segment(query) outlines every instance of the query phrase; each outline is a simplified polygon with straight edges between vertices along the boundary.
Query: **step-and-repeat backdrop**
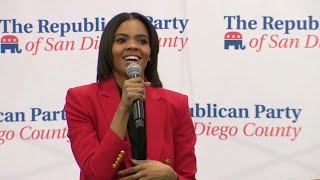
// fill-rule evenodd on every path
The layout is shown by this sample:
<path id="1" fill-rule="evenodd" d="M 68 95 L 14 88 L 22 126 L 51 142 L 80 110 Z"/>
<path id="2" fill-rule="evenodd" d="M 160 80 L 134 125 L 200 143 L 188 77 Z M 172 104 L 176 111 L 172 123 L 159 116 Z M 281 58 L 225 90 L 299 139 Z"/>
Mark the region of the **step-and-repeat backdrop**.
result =
<path id="1" fill-rule="evenodd" d="M 0 103 L 0 180 L 32 180 L 55 179 L 71 180 L 79 178 L 79 169 L 72 155 L 68 138 L 64 106 L 67 88 L 95 82 L 99 42 L 102 30 L 111 17 L 121 12 L 139 12 L 147 16 L 159 33 L 160 54 L 159 61 L 160 76 L 166 88 L 189 95 L 189 105 L 197 136 L 196 152 L 198 168 L 197 179 L 204 180 L 308 180 L 320 178 L 320 117 L 319 113 L 320 101 L 320 2 L 316 0 L 297 1 L 293 0 L 237 1 L 210 0 L 198 1 L 174 1 L 170 0 L 154 1 L 143 0 L 135 1 L 101 1 L 97 0 L 83 1 L 70 0 L 38 1 L 11 0 L 1 2 L 0 29 L 0 80 L 1 86 Z"/>

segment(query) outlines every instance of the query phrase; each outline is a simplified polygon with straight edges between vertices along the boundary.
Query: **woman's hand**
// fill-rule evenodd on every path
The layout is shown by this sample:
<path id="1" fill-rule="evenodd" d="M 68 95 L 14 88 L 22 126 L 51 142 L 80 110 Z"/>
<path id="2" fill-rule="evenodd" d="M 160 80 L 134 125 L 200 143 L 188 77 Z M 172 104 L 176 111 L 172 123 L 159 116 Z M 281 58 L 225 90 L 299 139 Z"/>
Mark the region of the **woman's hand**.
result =
<path id="1" fill-rule="evenodd" d="M 150 86 L 152 84 L 149 82 L 145 82 L 139 77 L 135 78 L 129 79 L 125 81 L 124 82 L 122 90 L 122 96 L 121 100 L 120 105 L 131 110 L 133 101 L 137 99 L 139 99 L 144 100 L 145 98 L 146 87 Z"/>
<path id="2" fill-rule="evenodd" d="M 125 81 L 122 90 L 122 95 L 120 103 L 111 123 L 110 128 L 122 139 L 124 139 L 127 128 L 127 126 L 129 115 L 132 109 L 132 104 L 134 100 L 139 99 L 143 99 L 144 101 L 145 97 L 146 87 L 151 85 L 151 83 L 149 82 L 145 82 L 139 77 L 137 78 L 129 79 Z"/>
<path id="3" fill-rule="evenodd" d="M 132 161 L 135 166 L 126 169 L 118 172 L 118 175 L 123 176 L 128 176 L 120 179 L 121 180 L 138 180 L 136 179 L 143 180 L 177 180 L 177 175 L 173 169 L 168 165 L 164 164 L 159 161 L 151 160 L 132 160 Z"/>

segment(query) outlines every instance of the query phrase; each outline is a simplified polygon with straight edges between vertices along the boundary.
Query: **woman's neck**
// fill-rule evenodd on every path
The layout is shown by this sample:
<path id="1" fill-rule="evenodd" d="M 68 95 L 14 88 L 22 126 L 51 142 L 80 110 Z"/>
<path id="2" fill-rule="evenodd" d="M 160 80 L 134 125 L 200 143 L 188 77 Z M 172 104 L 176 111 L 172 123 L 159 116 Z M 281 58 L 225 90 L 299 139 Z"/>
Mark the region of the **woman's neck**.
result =
<path id="1" fill-rule="evenodd" d="M 121 90 L 123 87 L 124 81 L 128 79 L 128 77 L 120 76 L 117 74 L 113 74 L 115 80 L 119 88 L 120 86 Z"/>

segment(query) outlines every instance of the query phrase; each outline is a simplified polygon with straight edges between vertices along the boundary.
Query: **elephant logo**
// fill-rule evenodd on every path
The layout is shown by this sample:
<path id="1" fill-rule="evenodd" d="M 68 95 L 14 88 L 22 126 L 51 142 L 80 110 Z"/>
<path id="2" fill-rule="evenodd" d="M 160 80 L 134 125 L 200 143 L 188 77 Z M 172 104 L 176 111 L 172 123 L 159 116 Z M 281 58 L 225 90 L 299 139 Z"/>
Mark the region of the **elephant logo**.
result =
<path id="1" fill-rule="evenodd" d="M 21 53 L 22 51 L 23 50 L 19 49 L 19 42 L 17 37 L 12 35 L 6 35 L 1 38 L 1 53 L 5 53 L 7 51 L 5 50 L 10 50 L 11 53 Z"/>
<path id="2" fill-rule="evenodd" d="M 238 32 L 227 32 L 224 37 L 224 41 L 225 45 L 224 49 L 229 49 L 230 46 L 234 46 L 234 49 L 241 49 L 241 50 L 245 49 L 245 46 L 243 46 L 242 41 L 242 34 Z"/>

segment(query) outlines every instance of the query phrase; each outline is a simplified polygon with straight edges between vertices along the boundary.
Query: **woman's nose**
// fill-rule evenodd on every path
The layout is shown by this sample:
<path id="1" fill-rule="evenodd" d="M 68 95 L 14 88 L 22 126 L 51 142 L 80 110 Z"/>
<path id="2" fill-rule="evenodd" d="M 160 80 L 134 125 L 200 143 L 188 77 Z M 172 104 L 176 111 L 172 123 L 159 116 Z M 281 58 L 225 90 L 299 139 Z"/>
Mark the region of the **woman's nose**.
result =
<path id="1" fill-rule="evenodd" d="M 129 41 L 128 44 L 127 49 L 132 50 L 138 49 L 138 47 L 135 41 Z"/>

